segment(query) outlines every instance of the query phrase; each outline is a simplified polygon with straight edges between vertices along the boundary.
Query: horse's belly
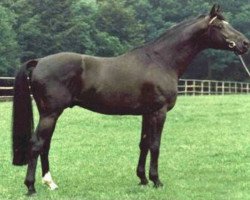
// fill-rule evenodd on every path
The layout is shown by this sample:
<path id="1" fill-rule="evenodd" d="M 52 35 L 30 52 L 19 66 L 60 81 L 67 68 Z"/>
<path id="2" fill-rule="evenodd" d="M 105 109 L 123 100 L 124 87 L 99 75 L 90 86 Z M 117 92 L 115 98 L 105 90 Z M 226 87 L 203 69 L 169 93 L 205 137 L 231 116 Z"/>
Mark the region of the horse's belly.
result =
<path id="1" fill-rule="evenodd" d="M 99 95 L 95 93 L 88 92 L 88 95 L 83 95 L 79 100 L 78 98 L 76 102 L 75 100 L 75 105 L 82 106 L 80 107 L 86 108 L 95 112 L 106 114 L 117 115 L 140 115 L 148 113 L 151 113 L 158 110 L 162 107 L 163 107 L 166 101 L 163 99 L 159 97 L 154 100 L 155 101 L 148 102 L 142 101 L 141 97 L 139 95 L 135 94 L 130 94 L 122 93 Z"/>
<path id="2" fill-rule="evenodd" d="M 148 114 L 154 112 L 158 110 L 164 106 L 157 106 L 151 107 L 147 106 L 129 107 L 125 107 L 121 106 L 117 107 L 108 107 L 104 105 L 93 105 L 82 103 L 77 103 L 76 105 L 87 109 L 95 112 L 110 115 L 139 115 Z"/>

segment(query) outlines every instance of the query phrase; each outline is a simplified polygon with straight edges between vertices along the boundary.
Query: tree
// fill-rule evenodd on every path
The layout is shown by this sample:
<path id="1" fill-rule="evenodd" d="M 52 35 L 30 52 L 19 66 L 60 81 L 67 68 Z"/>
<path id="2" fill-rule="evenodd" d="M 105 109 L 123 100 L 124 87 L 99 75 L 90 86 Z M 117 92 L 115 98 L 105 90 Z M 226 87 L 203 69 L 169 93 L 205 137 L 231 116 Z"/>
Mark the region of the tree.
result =
<path id="1" fill-rule="evenodd" d="M 2 76 L 6 76 L 10 74 L 14 74 L 15 68 L 19 63 L 19 58 L 18 56 L 19 52 L 19 48 L 16 37 L 16 34 L 13 28 L 13 26 L 15 23 L 15 14 L 5 7 L 3 7 L 0 3 L 0 36 L 1 34 L 0 41 L 0 75 Z"/>
<path id="2" fill-rule="evenodd" d="M 79 1 L 73 4 L 72 7 L 72 11 L 73 15 L 71 23 L 71 31 L 68 38 L 64 41 L 65 45 L 68 49 L 68 51 L 71 51 L 81 53 L 89 54 L 93 55 L 96 54 L 97 48 L 95 43 L 94 36 L 97 32 L 95 24 L 95 17 L 98 9 L 96 4 L 85 0 L 83 1 Z"/>
<path id="3" fill-rule="evenodd" d="M 71 33 L 72 21 L 72 12 L 71 7 L 75 0 L 57 0 L 53 1 L 47 0 L 39 1 L 41 0 L 25 0 L 25 5 L 29 5 L 26 16 L 22 16 L 25 20 L 17 28 L 17 32 L 20 34 L 19 41 L 23 52 L 21 60 L 24 61 L 31 58 L 37 57 L 41 57 L 62 51 L 66 51 L 68 49 L 67 44 L 67 39 Z"/>
<path id="4" fill-rule="evenodd" d="M 102 44 L 107 45 L 105 44 L 110 44 L 110 46 L 106 46 L 107 54 L 102 50 L 97 53 L 104 56 L 114 54 L 112 55 L 117 55 L 123 53 L 124 51 L 143 43 L 144 41 L 142 32 L 143 26 L 140 22 L 136 20 L 136 13 L 132 6 L 125 5 L 126 1 L 120 0 L 108 0 L 106 1 L 102 1 L 98 3 L 98 11 L 96 19 L 96 27 L 98 31 L 95 38 L 99 43 L 96 45 Z"/>

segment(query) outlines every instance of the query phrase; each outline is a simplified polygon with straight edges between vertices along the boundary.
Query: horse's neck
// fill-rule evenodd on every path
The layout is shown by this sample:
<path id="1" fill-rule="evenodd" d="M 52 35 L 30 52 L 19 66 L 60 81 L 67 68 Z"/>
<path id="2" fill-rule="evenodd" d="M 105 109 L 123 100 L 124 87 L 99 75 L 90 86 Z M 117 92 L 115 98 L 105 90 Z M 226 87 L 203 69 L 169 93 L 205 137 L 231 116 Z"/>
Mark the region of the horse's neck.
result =
<path id="1" fill-rule="evenodd" d="M 166 67 L 171 68 L 175 71 L 179 78 L 185 71 L 187 67 L 198 53 L 204 49 L 204 45 L 201 45 L 202 36 L 204 33 L 205 27 L 200 24 L 204 22 L 200 19 L 185 27 L 181 28 L 181 26 L 175 31 L 172 30 L 172 33 L 161 38 L 157 40 L 153 43 L 150 46 L 151 51 L 155 58 L 166 66 Z"/>

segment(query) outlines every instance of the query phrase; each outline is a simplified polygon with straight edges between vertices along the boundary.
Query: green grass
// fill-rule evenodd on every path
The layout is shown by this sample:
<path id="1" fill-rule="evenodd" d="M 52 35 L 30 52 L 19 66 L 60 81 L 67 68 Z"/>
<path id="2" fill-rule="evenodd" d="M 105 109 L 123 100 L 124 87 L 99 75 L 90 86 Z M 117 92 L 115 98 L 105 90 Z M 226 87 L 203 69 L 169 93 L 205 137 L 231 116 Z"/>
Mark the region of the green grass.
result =
<path id="1" fill-rule="evenodd" d="M 67 109 L 59 119 L 52 141 L 52 147 L 50 152 L 51 170 L 53 176 L 60 189 L 56 191 L 50 191 L 41 184 L 41 168 L 39 163 L 37 170 L 36 183 L 37 195 L 31 199 L 72 199 L 103 200 L 129 199 L 133 200 L 194 200 L 198 199 L 203 200 L 227 200 L 231 199 L 246 200 L 250 198 L 250 96 L 211 96 L 189 97 L 179 97 L 175 108 L 169 113 L 162 140 L 159 167 L 160 176 L 165 187 L 158 189 L 154 189 L 151 184 L 145 187 L 138 186 L 139 181 L 135 174 L 139 151 L 138 145 L 140 136 L 140 129 L 141 117 L 124 116 L 120 117 L 100 115 L 80 108 Z M 11 165 L 11 138 L 10 134 L 11 110 L 11 102 L 0 103 L 0 199 L 25 199 L 26 187 L 22 184 L 26 173 L 26 167 L 15 167 Z"/>

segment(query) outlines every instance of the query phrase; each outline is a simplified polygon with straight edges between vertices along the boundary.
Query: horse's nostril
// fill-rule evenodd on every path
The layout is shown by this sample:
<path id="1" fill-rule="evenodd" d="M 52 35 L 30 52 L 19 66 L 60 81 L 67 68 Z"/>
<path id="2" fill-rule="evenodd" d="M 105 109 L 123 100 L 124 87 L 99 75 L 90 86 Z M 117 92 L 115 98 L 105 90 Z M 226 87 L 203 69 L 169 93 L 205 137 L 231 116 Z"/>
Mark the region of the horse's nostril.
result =
<path id="1" fill-rule="evenodd" d="M 244 40 L 243 43 L 244 46 L 246 47 L 250 47 L 250 42 L 248 40 Z"/>

